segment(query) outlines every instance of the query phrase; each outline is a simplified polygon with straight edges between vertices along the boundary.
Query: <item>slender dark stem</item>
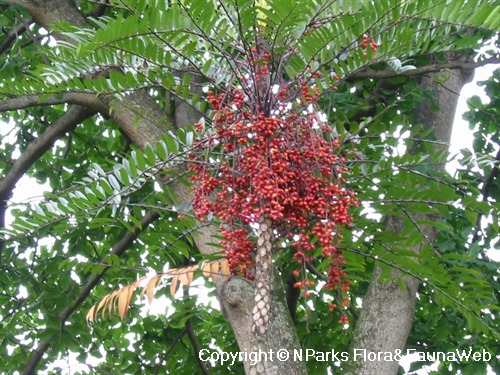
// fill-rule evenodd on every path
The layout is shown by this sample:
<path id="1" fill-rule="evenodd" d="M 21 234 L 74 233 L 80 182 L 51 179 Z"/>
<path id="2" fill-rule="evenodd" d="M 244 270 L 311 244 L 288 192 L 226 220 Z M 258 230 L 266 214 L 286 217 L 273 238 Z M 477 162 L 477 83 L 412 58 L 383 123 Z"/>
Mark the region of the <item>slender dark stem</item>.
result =
<path id="1" fill-rule="evenodd" d="M 200 345 L 198 341 L 195 333 L 192 326 L 192 320 L 191 318 L 186 321 L 185 325 L 185 329 L 188 335 L 190 341 L 192 345 L 194 353 L 194 357 L 196 362 L 201 370 L 202 374 L 206 375 L 210 375 L 211 373 L 210 372 L 203 361 L 199 358 L 199 354 L 201 349 Z"/>

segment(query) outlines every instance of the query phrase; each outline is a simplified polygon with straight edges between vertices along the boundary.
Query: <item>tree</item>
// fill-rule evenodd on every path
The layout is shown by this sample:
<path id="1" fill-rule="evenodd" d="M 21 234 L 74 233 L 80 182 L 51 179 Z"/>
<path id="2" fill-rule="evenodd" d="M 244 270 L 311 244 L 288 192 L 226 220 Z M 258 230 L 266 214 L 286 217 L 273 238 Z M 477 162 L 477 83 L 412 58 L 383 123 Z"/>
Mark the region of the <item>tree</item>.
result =
<path id="1" fill-rule="evenodd" d="M 483 373 L 498 362 L 498 265 L 485 254 L 498 240 L 498 127 L 495 122 L 498 73 L 486 85 L 492 102 L 471 101 L 470 123 L 477 128 L 474 154 L 463 152 L 456 177 L 444 171 L 457 96 L 475 67 L 499 61 L 497 41 L 499 7 L 494 1 L 428 2 L 264 1 L 126 1 L 94 2 L 10 0 L 1 5 L 4 36 L 0 45 L 2 72 L 0 108 L 3 122 L 15 125 L 1 144 L 3 177 L 0 183 L 2 294 L 2 371 L 31 374 L 51 366 L 56 360 L 75 353 L 82 364 L 102 355 L 102 363 L 89 365 L 94 373 L 274 373 L 292 374 L 337 372 L 345 374 L 397 374 L 399 354 L 410 348 L 427 353 L 472 350 L 490 355 L 490 362 L 458 362 L 442 357 L 439 373 Z M 182 295 L 170 300 L 168 314 L 156 316 L 129 312 L 133 289 L 144 284 L 147 300 L 166 292 L 159 282 L 168 279 L 173 294 L 184 283 Z M 41 201 L 15 205 L 10 200 L 15 185 L 24 174 L 51 186 Z M 197 266 L 214 279 L 215 288 L 207 294 L 218 299 L 220 310 L 188 294 Z M 305 360 L 280 361 L 253 357 L 248 353 L 299 353 L 302 347 Z M 205 359 L 213 350 L 249 354 L 232 363 Z M 86 314 L 94 321 L 102 312 L 117 312 L 126 320 L 86 325 Z M 363 348 L 368 353 L 383 353 L 384 360 L 373 361 L 358 355 Z M 150 269 L 163 274 L 138 282 Z M 428 359 L 413 363 L 415 369 L 435 361 Z M 478 49 L 492 41 L 494 45 L 484 53 Z M 8 208 L 14 220 L 6 226 Z"/>

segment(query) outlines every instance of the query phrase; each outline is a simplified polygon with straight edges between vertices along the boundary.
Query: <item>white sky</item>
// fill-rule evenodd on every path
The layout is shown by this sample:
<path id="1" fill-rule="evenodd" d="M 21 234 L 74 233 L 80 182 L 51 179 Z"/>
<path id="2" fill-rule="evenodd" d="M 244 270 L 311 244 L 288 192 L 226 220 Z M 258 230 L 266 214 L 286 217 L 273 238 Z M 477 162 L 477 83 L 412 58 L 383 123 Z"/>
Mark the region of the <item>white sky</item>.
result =
<path id="1" fill-rule="evenodd" d="M 461 118 L 464 112 L 468 111 L 466 100 L 475 95 L 479 95 L 484 102 L 489 100 L 489 99 L 484 92 L 483 88 L 478 86 L 477 82 L 485 81 L 492 75 L 494 70 L 500 66 L 498 65 L 490 65 L 476 69 L 475 75 L 473 81 L 465 85 L 462 89 L 458 104 L 453 131 L 451 139 L 450 153 L 453 154 L 464 148 L 472 149 L 472 140 L 473 142 L 472 133 L 468 127 L 468 123 Z"/>

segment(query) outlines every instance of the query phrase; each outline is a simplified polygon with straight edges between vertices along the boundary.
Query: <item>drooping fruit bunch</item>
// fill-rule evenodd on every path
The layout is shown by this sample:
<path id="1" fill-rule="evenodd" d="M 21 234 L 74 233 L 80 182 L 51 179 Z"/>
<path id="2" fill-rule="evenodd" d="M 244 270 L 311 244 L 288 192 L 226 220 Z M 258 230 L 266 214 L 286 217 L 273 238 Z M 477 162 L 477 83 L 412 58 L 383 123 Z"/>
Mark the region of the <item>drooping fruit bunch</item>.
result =
<path id="1" fill-rule="evenodd" d="M 207 216 L 212 215 L 220 220 L 223 238 L 222 245 L 233 273 L 251 277 L 254 260 L 252 254 L 256 247 L 255 238 L 255 227 L 264 217 L 271 222 L 275 242 L 280 242 L 283 251 L 290 252 L 290 257 L 300 265 L 293 274 L 300 280 L 295 286 L 306 290 L 315 283 L 306 279 L 304 266 L 318 255 L 330 260 L 326 289 L 341 288 L 347 292 L 349 283 L 341 266 L 346 262 L 336 245 L 341 239 L 341 228 L 353 221 L 347 210 L 358 202 L 352 191 L 345 188 L 342 175 L 346 170 L 343 157 L 339 156 L 339 140 L 332 136 L 332 127 L 321 123 L 318 114 L 311 111 L 299 112 L 285 101 L 287 89 L 275 90 L 276 94 L 272 99 L 276 109 L 267 111 L 268 115 L 258 111 L 262 106 L 248 105 L 254 103 L 242 89 L 236 89 L 231 92 L 218 95 L 209 91 L 207 99 L 213 109 L 212 127 L 205 130 L 205 136 L 199 139 L 192 155 L 190 167 L 193 172 L 194 194 L 193 206 L 198 217 L 206 220 Z M 317 90 L 304 84 L 300 89 L 300 105 L 311 108 L 317 98 Z M 200 131 L 202 124 L 196 124 Z"/>

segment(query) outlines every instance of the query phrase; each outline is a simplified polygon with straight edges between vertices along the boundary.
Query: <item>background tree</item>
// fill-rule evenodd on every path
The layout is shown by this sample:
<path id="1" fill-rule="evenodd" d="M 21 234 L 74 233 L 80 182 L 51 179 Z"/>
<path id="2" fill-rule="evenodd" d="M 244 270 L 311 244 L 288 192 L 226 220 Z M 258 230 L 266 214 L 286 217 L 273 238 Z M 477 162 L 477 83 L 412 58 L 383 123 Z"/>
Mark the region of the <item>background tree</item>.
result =
<path id="1" fill-rule="evenodd" d="M 487 1 L 438 2 L 408 1 L 368 2 L 324 1 L 297 3 L 286 1 L 130 1 L 90 2 L 8 0 L 1 5 L 4 36 L 0 44 L 1 60 L 0 109 L 7 132 L 2 131 L 0 197 L 2 289 L 2 371 L 31 375 L 74 353 L 82 364 L 91 357 L 104 357 L 89 371 L 105 373 L 236 373 L 322 373 L 397 374 L 398 361 L 321 360 L 224 364 L 200 361 L 199 349 L 213 347 L 230 352 L 305 348 L 323 351 L 352 352 L 353 348 L 389 352 L 411 348 L 427 352 L 463 349 L 485 350 L 492 354 L 491 368 L 498 364 L 498 266 L 485 255 L 498 241 L 498 136 L 497 115 L 498 74 L 486 83 L 490 104 L 471 99 L 468 118 L 475 130 L 474 153 L 462 152 L 461 168 L 454 177 L 444 171 L 457 97 L 475 67 L 498 61 L 497 35 L 499 6 Z M 331 127 L 314 133 L 322 140 L 336 145 L 336 168 L 344 167 L 345 188 L 355 192 L 360 207 L 349 212 L 355 220 L 336 245 L 346 262 L 342 269 L 351 285 L 327 295 L 317 286 L 302 291 L 295 286 L 327 283 L 332 274 L 329 260 L 320 256 L 326 245 L 307 227 L 303 240 L 314 245 L 310 261 L 298 266 L 292 239 L 272 239 L 281 229 L 274 227 L 267 237 L 275 250 L 269 324 L 265 336 L 253 333 L 254 284 L 243 277 L 221 278 L 208 296 L 216 296 L 221 308 L 189 296 L 188 289 L 171 301 L 165 314 L 141 317 L 136 311 L 122 323 L 99 323 L 88 329 L 85 317 L 92 304 L 112 290 L 132 283 L 150 270 L 177 269 L 204 261 L 225 269 L 225 263 L 212 255 L 220 251 L 220 214 L 194 217 L 189 160 L 215 170 L 235 160 L 233 151 L 210 148 L 193 160 L 199 141 L 231 122 L 220 119 L 221 108 L 239 115 L 236 89 L 242 92 L 243 104 L 254 116 L 277 117 L 280 102 L 291 113 Z M 14 186 L 24 174 L 51 186 L 40 202 L 10 202 Z M 442 362 L 439 373 L 485 373 L 485 362 Z M 114 308 L 126 316 L 131 288 L 119 290 Z M 191 283 L 192 267 L 171 277 L 175 290 L 178 282 Z M 218 105 L 210 91 L 227 96 Z M 7 208 L 13 217 L 11 225 L 5 223 Z M 335 172 L 325 181 L 341 181 Z M 146 296 L 152 298 L 154 290 L 147 287 Z M 429 362 L 415 362 L 415 369 Z"/>

